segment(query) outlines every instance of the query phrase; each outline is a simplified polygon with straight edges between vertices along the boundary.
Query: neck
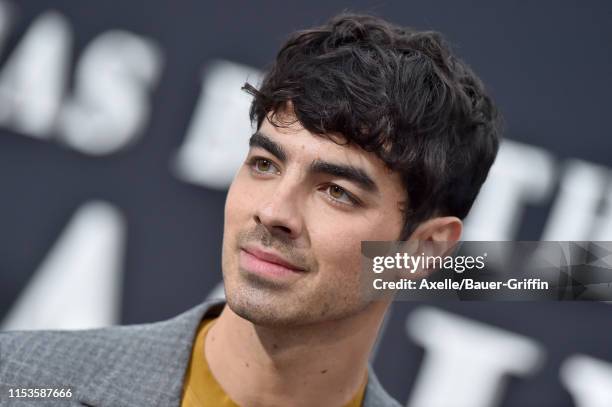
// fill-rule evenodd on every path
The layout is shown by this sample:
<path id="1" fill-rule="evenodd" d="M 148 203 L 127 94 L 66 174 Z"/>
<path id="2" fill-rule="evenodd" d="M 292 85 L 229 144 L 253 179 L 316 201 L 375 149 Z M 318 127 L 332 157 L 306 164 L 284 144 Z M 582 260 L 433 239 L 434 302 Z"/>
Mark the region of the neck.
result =
<path id="1" fill-rule="evenodd" d="M 307 406 L 318 405 L 343 406 L 353 398 L 366 379 L 369 354 L 375 340 L 387 304 L 375 302 L 358 314 L 347 318 L 298 327 L 266 327 L 258 326 L 234 313 L 229 306 L 225 306 L 223 311 L 208 333 L 205 344 L 205 355 L 212 373 L 229 397 L 239 405 L 260 406 L 278 405 Z"/>

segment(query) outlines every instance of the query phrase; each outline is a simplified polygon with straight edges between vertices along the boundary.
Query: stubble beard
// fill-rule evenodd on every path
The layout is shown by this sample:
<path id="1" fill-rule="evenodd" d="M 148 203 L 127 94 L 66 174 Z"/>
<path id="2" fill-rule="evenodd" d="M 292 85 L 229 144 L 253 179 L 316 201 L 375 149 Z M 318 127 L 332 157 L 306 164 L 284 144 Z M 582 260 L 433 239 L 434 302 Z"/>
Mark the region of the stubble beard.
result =
<path id="1" fill-rule="evenodd" d="M 256 228 L 252 231 L 238 233 L 234 242 L 223 245 L 222 264 L 225 283 L 224 287 L 227 304 L 234 313 L 256 325 L 282 328 L 303 326 L 347 318 L 364 310 L 371 302 L 366 300 L 361 291 L 358 283 L 353 287 L 348 286 L 346 281 L 330 282 L 324 285 L 316 284 L 318 269 L 313 265 L 301 279 L 289 285 L 275 282 L 239 269 L 238 259 L 241 246 L 248 242 L 257 242 L 265 247 L 272 247 L 283 253 L 293 253 L 290 244 L 272 237 L 263 227 Z M 299 264 L 309 263 L 305 261 Z"/>
<path id="2" fill-rule="evenodd" d="M 225 282 L 225 292 L 227 304 L 234 313 L 256 325 L 281 328 L 298 327 L 332 321 L 347 318 L 363 311 L 370 303 L 361 296 L 359 291 L 353 292 L 348 292 L 346 287 L 327 286 L 323 287 L 311 287 L 301 281 L 289 286 L 279 285 L 255 275 L 241 272 L 236 264 L 230 269 L 224 269 Z M 306 279 L 313 276 L 305 276 Z"/>

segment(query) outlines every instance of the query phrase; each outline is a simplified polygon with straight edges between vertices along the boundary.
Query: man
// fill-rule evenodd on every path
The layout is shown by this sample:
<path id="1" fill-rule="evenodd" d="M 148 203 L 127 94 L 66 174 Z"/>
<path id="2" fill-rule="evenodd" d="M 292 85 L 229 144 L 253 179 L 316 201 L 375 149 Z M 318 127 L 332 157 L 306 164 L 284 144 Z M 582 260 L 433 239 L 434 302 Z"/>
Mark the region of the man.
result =
<path id="1" fill-rule="evenodd" d="M 499 133 L 497 112 L 476 76 L 448 50 L 438 33 L 412 31 L 370 16 L 340 15 L 321 27 L 295 33 L 285 43 L 258 90 L 248 83 L 243 88 L 253 95 L 251 118 L 258 126 L 250 141 L 250 151 L 231 186 L 226 200 L 222 260 L 226 302 L 207 302 L 167 322 L 75 332 L 7 333 L 0 335 L 0 383 L 5 384 L 0 403 L 6 402 L 11 388 L 71 388 L 72 400 L 92 406 L 398 406 L 378 382 L 367 360 L 390 300 L 368 301 L 360 288 L 360 243 L 365 240 L 421 240 L 449 242 L 459 240 L 463 222 L 497 153 Z"/>

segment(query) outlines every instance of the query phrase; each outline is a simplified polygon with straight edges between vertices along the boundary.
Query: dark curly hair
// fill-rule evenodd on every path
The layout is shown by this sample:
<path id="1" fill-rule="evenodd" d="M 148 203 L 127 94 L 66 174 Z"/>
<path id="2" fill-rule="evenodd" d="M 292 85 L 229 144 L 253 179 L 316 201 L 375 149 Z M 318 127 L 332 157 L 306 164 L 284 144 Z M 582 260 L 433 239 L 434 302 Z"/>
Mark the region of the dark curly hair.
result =
<path id="1" fill-rule="evenodd" d="M 249 118 L 260 126 L 268 114 L 275 127 L 289 124 L 278 120 L 277 114 L 290 104 L 296 118 L 305 129 L 317 135 L 340 133 L 347 143 L 353 143 L 381 158 L 389 168 L 400 173 L 407 193 L 407 204 L 404 208 L 404 225 L 399 240 L 408 238 L 418 224 L 434 216 L 452 215 L 463 218 L 467 215 L 496 156 L 501 135 L 499 114 L 482 83 L 466 64 L 452 54 L 441 35 L 433 31 L 421 32 L 392 24 L 379 18 L 367 15 L 340 14 L 322 26 L 293 33 L 281 49 L 258 90 L 248 82 L 242 88 L 253 96 Z"/>

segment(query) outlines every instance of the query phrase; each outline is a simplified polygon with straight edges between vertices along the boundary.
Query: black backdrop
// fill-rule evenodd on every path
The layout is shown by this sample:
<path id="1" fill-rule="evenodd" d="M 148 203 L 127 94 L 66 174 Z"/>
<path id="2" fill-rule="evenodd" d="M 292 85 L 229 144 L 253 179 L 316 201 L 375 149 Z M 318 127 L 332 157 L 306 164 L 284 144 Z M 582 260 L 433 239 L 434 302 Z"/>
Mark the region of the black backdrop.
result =
<path id="1" fill-rule="evenodd" d="M 120 299 L 108 299 L 119 305 L 119 315 L 113 322 L 132 323 L 158 320 L 173 316 L 202 301 L 220 280 L 220 254 L 225 190 L 179 177 L 172 165 L 192 122 L 201 91 L 202 78 L 214 61 L 229 61 L 264 70 L 288 32 L 323 22 L 342 9 L 374 13 L 402 24 L 443 32 L 457 51 L 477 71 L 490 88 L 506 119 L 506 138 L 537 148 L 553 159 L 553 183 L 546 197 L 515 214 L 513 239 L 539 240 L 560 191 L 560 181 L 566 164 L 575 159 L 605 167 L 612 165 L 610 131 L 610 92 L 612 88 L 612 7 L 609 2 L 545 1 L 541 2 L 367 1 L 335 2 L 314 0 L 309 2 L 103 1 L 63 1 L 21 0 L 1 3 L 11 9 L 0 69 L 6 69 L 15 50 L 38 18 L 51 10 L 59 13 L 72 41 L 67 61 L 65 95 L 77 88 L 75 69 L 93 39 L 110 29 L 120 29 L 148 40 L 159 50 L 159 74 L 144 97 L 151 110 L 137 133 L 141 135 L 126 147 L 107 153 L 91 154 L 62 141 L 59 129 L 35 138 L 9 118 L 0 123 L 0 315 L 7 316 L 78 208 L 89 201 L 104 201 L 120 212 L 127 239 L 122 243 Z M 546 304 L 463 303 L 429 305 L 531 338 L 543 347 L 546 359 L 531 377 L 511 378 L 496 406 L 557 406 L 586 405 L 572 400 L 559 374 L 570 355 L 586 354 L 612 364 L 611 308 L 603 304 L 554 303 Z M 402 402 L 408 400 L 424 365 L 424 349 L 406 334 L 406 318 L 417 309 L 425 309 L 425 304 L 400 304 L 394 308 L 373 363 L 385 387 Z M 599 212 L 612 206 L 612 199 L 604 199 L 610 180 L 605 168 Z M 81 306 L 69 297 L 63 299 L 68 308 Z M 51 296 L 54 289 L 52 280 L 45 290 Z M 540 167 L 533 167 L 535 178 Z"/>

